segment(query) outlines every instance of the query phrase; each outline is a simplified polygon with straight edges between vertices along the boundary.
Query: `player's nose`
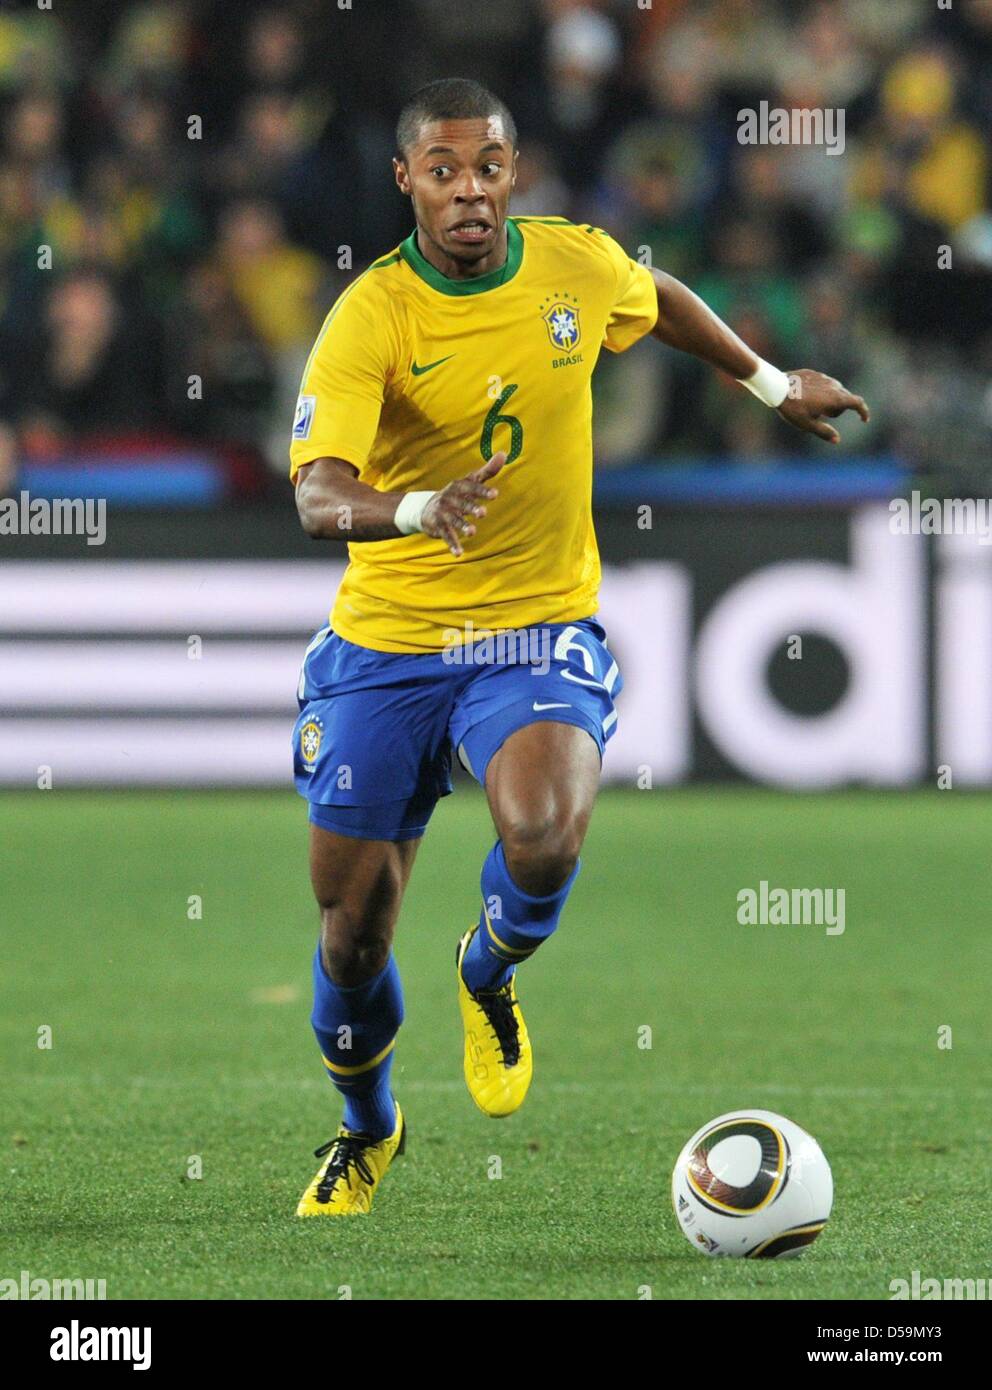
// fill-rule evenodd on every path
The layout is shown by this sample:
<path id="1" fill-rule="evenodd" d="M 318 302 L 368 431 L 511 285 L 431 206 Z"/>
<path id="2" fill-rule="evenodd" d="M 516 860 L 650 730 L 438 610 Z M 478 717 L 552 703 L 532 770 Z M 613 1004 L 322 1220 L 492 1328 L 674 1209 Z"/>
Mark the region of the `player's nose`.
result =
<path id="1" fill-rule="evenodd" d="M 477 174 L 468 170 L 455 188 L 455 200 L 461 202 L 480 202 L 484 200 L 485 193 Z"/>

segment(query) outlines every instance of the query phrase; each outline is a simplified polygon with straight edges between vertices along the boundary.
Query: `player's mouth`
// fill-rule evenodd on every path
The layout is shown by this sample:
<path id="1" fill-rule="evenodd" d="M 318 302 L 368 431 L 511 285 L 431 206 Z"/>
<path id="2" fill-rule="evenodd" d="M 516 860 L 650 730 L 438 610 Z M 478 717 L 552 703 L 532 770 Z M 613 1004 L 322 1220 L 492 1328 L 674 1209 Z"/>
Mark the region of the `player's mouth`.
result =
<path id="1" fill-rule="evenodd" d="M 464 219 L 449 229 L 449 235 L 458 242 L 468 245 L 475 245 L 484 242 L 491 234 L 493 230 L 492 224 L 484 218 Z"/>

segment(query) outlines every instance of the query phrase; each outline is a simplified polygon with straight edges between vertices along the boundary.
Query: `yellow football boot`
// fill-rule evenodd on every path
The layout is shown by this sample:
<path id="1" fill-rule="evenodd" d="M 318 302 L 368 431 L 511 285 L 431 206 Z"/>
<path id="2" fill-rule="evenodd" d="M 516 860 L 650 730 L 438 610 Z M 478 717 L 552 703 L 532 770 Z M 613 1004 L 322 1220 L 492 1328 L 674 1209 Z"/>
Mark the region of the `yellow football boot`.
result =
<path id="1" fill-rule="evenodd" d="M 368 1214 L 377 1186 L 393 1158 L 404 1151 L 406 1135 L 405 1121 L 398 1103 L 396 1109 L 396 1126 L 392 1135 L 380 1140 L 340 1127 L 337 1136 L 315 1151 L 315 1157 L 327 1157 L 298 1204 L 296 1214 L 300 1217 Z"/>
<path id="2" fill-rule="evenodd" d="M 517 998 L 513 976 L 506 985 L 491 991 L 470 992 L 462 977 L 461 965 L 464 954 L 478 927 L 476 923 L 460 938 L 456 953 L 459 1002 L 465 1034 L 464 1075 L 470 1093 L 477 1106 L 488 1116 L 498 1118 L 510 1115 L 524 1102 L 532 1076 L 532 1051 L 526 1026 Z"/>

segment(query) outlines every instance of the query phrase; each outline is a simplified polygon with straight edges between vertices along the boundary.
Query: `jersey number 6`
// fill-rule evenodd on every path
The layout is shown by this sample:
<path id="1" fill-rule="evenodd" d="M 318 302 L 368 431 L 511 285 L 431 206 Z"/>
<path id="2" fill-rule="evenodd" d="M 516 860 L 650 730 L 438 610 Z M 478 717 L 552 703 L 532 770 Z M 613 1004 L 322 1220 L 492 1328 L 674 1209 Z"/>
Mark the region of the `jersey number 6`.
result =
<path id="1" fill-rule="evenodd" d="M 511 432 L 511 440 L 505 463 L 510 464 L 520 455 L 523 445 L 523 426 L 517 417 L 502 412 L 504 407 L 518 388 L 514 383 L 504 387 L 498 399 L 494 402 L 485 419 L 480 440 L 480 449 L 483 459 L 488 462 L 494 452 L 493 436 L 497 426 L 502 424 L 508 426 Z"/>

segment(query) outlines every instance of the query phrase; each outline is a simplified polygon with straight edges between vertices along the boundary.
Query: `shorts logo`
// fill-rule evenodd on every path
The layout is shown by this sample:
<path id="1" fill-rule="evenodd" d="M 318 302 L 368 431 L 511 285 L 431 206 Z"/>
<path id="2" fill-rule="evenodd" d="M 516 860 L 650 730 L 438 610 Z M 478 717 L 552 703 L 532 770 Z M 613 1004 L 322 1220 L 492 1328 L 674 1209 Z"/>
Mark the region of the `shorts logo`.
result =
<path id="1" fill-rule="evenodd" d="M 577 301 L 565 295 L 541 306 L 543 320 L 546 325 L 551 342 L 557 350 L 571 353 L 580 342 L 581 334 Z"/>
<path id="2" fill-rule="evenodd" d="M 315 412 L 316 397 L 312 395 L 300 395 L 297 402 L 292 433 L 292 439 L 297 440 L 308 440 Z"/>
<path id="3" fill-rule="evenodd" d="M 320 750 L 322 739 L 322 726 L 320 721 L 310 720 L 302 728 L 300 732 L 300 748 L 306 771 L 312 773 Z"/>

